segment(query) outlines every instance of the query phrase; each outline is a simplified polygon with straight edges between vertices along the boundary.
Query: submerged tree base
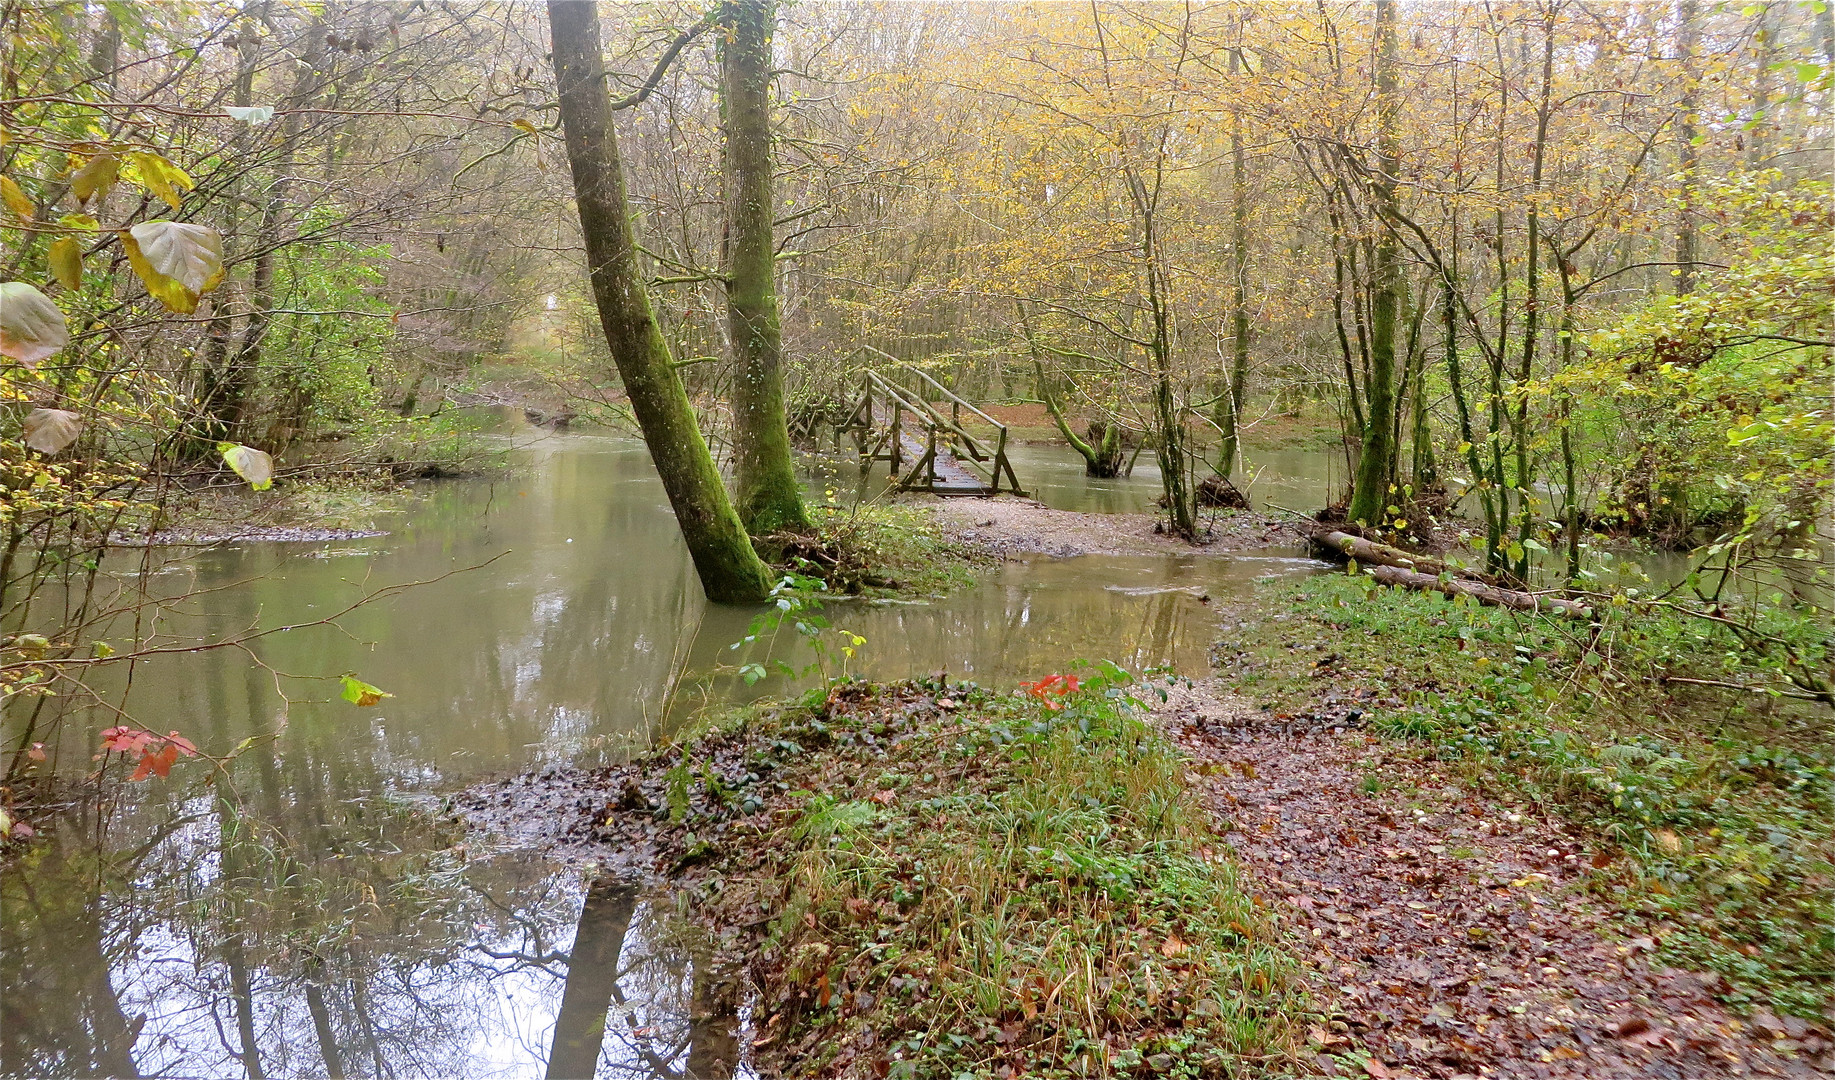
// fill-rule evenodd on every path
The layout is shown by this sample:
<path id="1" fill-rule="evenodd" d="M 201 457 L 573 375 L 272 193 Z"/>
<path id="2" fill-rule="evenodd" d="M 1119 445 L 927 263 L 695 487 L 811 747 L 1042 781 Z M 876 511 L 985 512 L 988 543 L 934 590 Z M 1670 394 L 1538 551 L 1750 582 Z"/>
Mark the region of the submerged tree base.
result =
<path id="1" fill-rule="evenodd" d="M 833 594 L 877 596 L 897 595 L 938 596 L 972 584 L 978 572 L 997 558 L 989 546 L 953 537 L 920 509 L 911 505 L 872 503 L 849 509 L 818 506 L 810 513 L 816 522 L 812 531 L 778 531 L 759 536 L 753 542 L 767 562 L 797 574 L 820 579 Z"/>

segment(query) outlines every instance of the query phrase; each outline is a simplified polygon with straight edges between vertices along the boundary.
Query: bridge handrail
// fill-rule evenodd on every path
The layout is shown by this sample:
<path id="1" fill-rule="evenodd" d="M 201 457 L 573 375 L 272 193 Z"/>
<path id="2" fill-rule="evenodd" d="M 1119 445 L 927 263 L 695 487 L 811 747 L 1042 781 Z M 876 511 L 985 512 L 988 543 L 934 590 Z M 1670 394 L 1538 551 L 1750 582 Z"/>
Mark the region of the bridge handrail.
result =
<path id="1" fill-rule="evenodd" d="M 934 425 L 951 428 L 952 424 L 919 398 L 873 371 L 867 371 L 866 375 L 867 381 L 895 400 L 902 407 L 926 418 Z"/>
<path id="2" fill-rule="evenodd" d="M 951 401 L 967 409 L 1004 433 L 1007 429 L 1007 425 L 993 418 L 966 400 L 957 395 L 924 371 L 902 360 L 899 365 L 927 382 Z"/>

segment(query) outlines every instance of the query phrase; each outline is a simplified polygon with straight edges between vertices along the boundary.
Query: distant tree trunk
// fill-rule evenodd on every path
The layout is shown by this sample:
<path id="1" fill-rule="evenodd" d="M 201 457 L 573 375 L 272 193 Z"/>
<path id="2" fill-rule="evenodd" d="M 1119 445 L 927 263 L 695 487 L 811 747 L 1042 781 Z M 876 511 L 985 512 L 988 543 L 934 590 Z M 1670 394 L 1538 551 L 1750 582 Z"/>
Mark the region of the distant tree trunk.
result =
<path id="1" fill-rule="evenodd" d="M 119 21 L 114 11 L 104 7 L 94 29 L 88 63 L 92 76 L 101 87 L 111 92 L 115 89 L 116 79 L 115 74 L 119 64 L 119 54 L 122 38 Z"/>
<path id="2" fill-rule="evenodd" d="M 717 602 L 754 602 L 768 595 L 770 579 L 726 493 L 652 311 L 644 277 L 639 268 L 630 210 L 605 78 L 596 5 L 590 0 L 549 0 L 548 9 L 561 116 L 596 305 L 608 346 L 708 597 Z"/>
<path id="3" fill-rule="evenodd" d="M 1401 289 L 1398 249 L 1391 228 L 1379 230 L 1372 270 L 1372 302 L 1370 372 L 1367 382 L 1368 411 L 1348 515 L 1348 519 L 1374 525 L 1381 521 L 1387 493 L 1396 466 L 1394 378 L 1396 326 Z M 1375 13 L 1377 48 L 1378 143 L 1379 173 L 1372 190 L 1376 213 L 1393 222 L 1396 201 L 1395 179 L 1399 168 L 1399 151 L 1395 129 L 1397 58 L 1394 0 L 1376 0 Z"/>
<path id="4" fill-rule="evenodd" d="M 1544 15 L 1543 56 L 1535 135 L 1532 150 L 1531 193 L 1526 216 L 1526 257 L 1523 347 L 1515 382 L 1519 388 L 1527 385 L 1533 376 L 1540 331 L 1540 267 L 1542 262 L 1539 199 L 1543 183 L 1550 120 L 1554 46 L 1555 8 L 1549 7 Z M 1515 572 L 1519 580 L 1528 581 L 1529 553 L 1528 545 L 1534 524 L 1527 395 L 1520 395 L 1514 419 L 1516 480 L 1519 506 L 1518 544 L 1521 548 Z"/>
<path id="5" fill-rule="evenodd" d="M 1222 433 L 1217 472 L 1227 479 L 1233 472 L 1238 454 L 1248 363 L 1249 321 L 1245 300 L 1247 267 L 1246 238 L 1246 208 L 1247 188 L 1241 112 L 1232 113 L 1230 138 L 1232 167 L 1231 283 L 1230 298 L 1232 314 L 1232 352 L 1225 390 L 1220 399 L 1218 423 Z M 1242 53 L 1239 46 L 1231 51 L 1229 65 L 1230 75 L 1239 74 Z"/>
<path id="6" fill-rule="evenodd" d="M 1035 356 L 1040 397 L 1055 425 L 1067 442 L 1084 459 L 1086 475 L 1099 478 L 1111 478 L 1121 475 L 1122 467 L 1121 425 L 1105 420 L 1092 421 L 1089 428 L 1089 440 L 1079 437 L 1070 426 L 1044 369 Z"/>
<path id="7" fill-rule="evenodd" d="M 1695 284 L 1697 255 L 1697 232 L 1694 217 L 1695 172 L 1699 165 L 1698 134 L 1698 108 L 1699 74 L 1696 54 L 1699 38 L 1697 0 L 1680 0 L 1677 9 L 1679 59 L 1681 63 L 1683 84 L 1679 106 L 1678 153 L 1681 190 L 1675 260 L 1677 264 L 1676 293 L 1683 296 L 1692 293 Z"/>
<path id="8" fill-rule="evenodd" d="M 1771 124 L 1772 65 L 1775 58 L 1775 39 L 1777 31 L 1773 16 L 1774 3 L 1762 2 L 1757 5 L 1754 32 L 1755 57 L 1750 124 L 1746 134 L 1746 168 L 1755 170 L 1763 167 L 1765 159 L 1766 133 Z"/>
<path id="9" fill-rule="evenodd" d="M 275 265 L 288 204 L 288 196 L 303 120 L 299 110 L 306 108 L 321 89 L 326 53 L 326 23 L 336 12 L 328 3 L 309 30 L 296 80 L 283 106 L 286 114 L 281 121 L 281 146 L 255 238 L 255 256 L 250 289 L 250 312 L 237 353 L 229 360 L 213 392 L 209 414 L 241 438 L 248 438 L 248 408 L 267 333 L 273 321 Z"/>
<path id="10" fill-rule="evenodd" d="M 758 535 L 784 529 L 807 529 L 810 525 L 794 469 L 784 407 L 781 331 L 774 281 L 775 248 L 772 138 L 769 103 L 775 14 L 772 0 L 731 0 L 721 7 L 720 22 L 728 31 L 721 49 L 721 67 L 728 248 L 726 289 L 731 342 L 736 363 L 733 396 L 737 511 L 751 533 Z"/>
<path id="11" fill-rule="evenodd" d="M 211 319 L 207 322 L 196 393 L 195 415 L 190 426 L 192 437 L 185 442 L 180 452 L 194 460 L 210 456 L 217 442 L 234 438 L 246 388 L 232 376 L 230 351 L 234 314 L 223 295 L 211 300 Z M 255 5 L 239 24 L 237 40 L 238 65 L 232 100 L 237 107 L 249 107 L 252 102 L 253 77 L 260 58 L 260 37 L 255 24 L 264 5 Z M 242 199 L 238 197 L 229 200 L 224 231 L 225 237 L 237 240 L 241 221 Z M 246 151 L 253 139 L 245 126 L 239 128 L 234 138 L 237 150 Z M 241 175 L 232 180 L 232 194 L 240 196 L 244 186 Z"/>

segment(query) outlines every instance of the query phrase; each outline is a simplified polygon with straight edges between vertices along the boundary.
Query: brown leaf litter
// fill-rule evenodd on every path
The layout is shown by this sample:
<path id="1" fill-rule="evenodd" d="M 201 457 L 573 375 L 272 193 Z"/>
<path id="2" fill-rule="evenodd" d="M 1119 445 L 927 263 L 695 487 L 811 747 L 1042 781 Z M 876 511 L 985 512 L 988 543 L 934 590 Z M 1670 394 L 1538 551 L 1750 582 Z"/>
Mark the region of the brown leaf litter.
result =
<path id="1" fill-rule="evenodd" d="M 1220 818 L 1252 884 L 1291 926 L 1327 1024 L 1311 1031 L 1309 1051 L 1326 1074 L 1401 1077 L 1667 1078 L 1835 1075 L 1835 1043 L 1827 1029 L 1762 1012 L 1742 1021 L 1714 1000 L 1721 977 L 1658 966 L 1652 937 L 1615 938 L 1610 919 L 1573 886 L 1612 858 L 1577 828 L 1483 799 L 1358 729 L 1358 709 L 1342 708 L 1336 717 L 1284 717 L 1260 709 L 1212 681 L 1177 690 L 1160 711 L 1167 729 L 1194 759 L 1193 779 Z M 1368 1050 L 1369 1059 L 1353 1065 L 1355 1049 Z"/>

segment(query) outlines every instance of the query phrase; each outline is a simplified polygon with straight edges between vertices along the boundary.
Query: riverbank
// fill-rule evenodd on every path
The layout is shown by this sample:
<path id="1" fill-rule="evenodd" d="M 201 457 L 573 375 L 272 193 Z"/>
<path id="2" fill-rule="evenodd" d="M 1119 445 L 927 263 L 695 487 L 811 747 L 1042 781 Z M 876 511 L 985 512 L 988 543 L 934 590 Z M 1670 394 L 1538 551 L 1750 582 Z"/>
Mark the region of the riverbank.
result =
<path id="1" fill-rule="evenodd" d="M 906 1077 L 1148 1075 L 1218 1076 L 1288 1072 L 1296 1067 L 1304 1001 L 1295 992 L 1295 969 L 1266 903 L 1251 894 L 1183 775 L 1183 759 L 1148 721 L 1144 703 L 1165 686 L 1144 684 L 1108 664 L 1043 679 L 1023 693 L 996 693 L 965 683 L 839 684 L 794 706 L 730 713 L 703 736 L 628 766 L 476 790 L 460 809 L 494 828 L 525 821 L 570 822 L 546 844 L 586 861 L 665 874 L 726 954 L 719 966 L 745 972 L 750 1060 L 759 1075 Z"/>
<path id="2" fill-rule="evenodd" d="M 1193 545 L 1167 533 L 1161 515 L 1088 513 L 1053 509 L 1033 500 L 1010 496 L 946 499 L 927 495 L 906 497 L 912 505 L 921 506 L 946 533 L 963 542 L 983 546 L 1000 554 L 1031 553 L 1063 558 L 1087 555 L 1136 555 L 1207 554 L 1302 545 L 1305 539 L 1297 518 L 1266 515 L 1250 511 L 1205 511 L 1200 519 L 1206 531 L 1201 543 Z"/>

